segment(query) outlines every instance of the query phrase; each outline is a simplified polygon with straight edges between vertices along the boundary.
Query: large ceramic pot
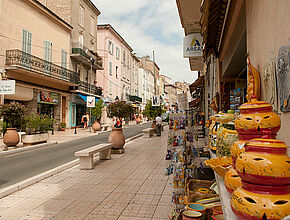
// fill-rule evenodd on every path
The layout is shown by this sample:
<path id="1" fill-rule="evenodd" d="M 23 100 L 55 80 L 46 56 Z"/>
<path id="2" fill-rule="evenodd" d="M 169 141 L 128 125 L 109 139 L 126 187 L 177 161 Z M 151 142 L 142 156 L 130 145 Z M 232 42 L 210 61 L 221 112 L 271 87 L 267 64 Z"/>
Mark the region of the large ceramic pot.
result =
<path id="1" fill-rule="evenodd" d="M 101 126 L 99 122 L 98 121 L 94 121 L 93 125 L 92 126 L 93 131 L 96 132 L 101 130 Z"/>
<path id="2" fill-rule="evenodd" d="M 280 128 L 281 124 L 280 117 L 276 113 L 272 111 L 272 105 L 266 102 L 262 101 L 258 101 L 257 99 L 254 99 L 250 102 L 244 103 L 240 108 L 240 114 L 235 120 L 235 128 L 239 134 L 239 138 L 245 140 L 250 140 L 256 138 L 260 138 L 264 131 L 269 131 L 272 137 L 276 137 L 276 135 Z"/>
<path id="3" fill-rule="evenodd" d="M 141 118 L 139 117 L 136 118 L 136 123 L 139 124 L 141 122 Z"/>
<path id="4" fill-rule="evenodd" d="M 236 163 L 236 169 L 240 177 L 245 181 L 252 183 L 264 185 L 285 185 L 290 184 L 290 159 L 287 155 L 287 147 L 284 142 L 274 139 L 253 139 L 245 145 L 246 152 L 242 154 L 237 158 Z"/>
<path id="5" fill-rule="evenodd" d="M 18 133 L 16 130 L 16 128 L 7 128 L 7 130 L 5 134 L 4 133 L 3 142 L 4 144 L 9 147 L 16 146 L 19 142 L 20 141 Z"/>
<path id="6" fill-rule="evenodd" d="M 264 219 L 271 220 L 282 219 L 290 214 L 290 185 L 282 186 L 266 186 L 256 185 L 244 182 L 242 182 L 242 187 L 241 187 L 234 191 L 231 197 L 231 205 L 232 209 L 237 216 L 239 220 L 260 220 Z"/>
<path id="7" fill-rule="evenodd" d="M 242 184 L 241 179 L 238 175 L 238 174 L 234 168 L 231 168 L 225 175 L 225 176 L 224 180 L 226 189 L 231 193 L 238 188 L 241 187 Z"/>
<path id="8" fill-rule="evenodd" d="M 235 141 L 231 147 L 230 151 L 232 159 L 233 159 L 233 164 L 235 167 L 236 158 L 241 154 L 245 152 L 245 146 L 244 148 L 246 141 L 244 140 L 238 140 L 236 141 Z"/>
<path id="9" fill-rule="evenodd" d="M 109 139 L 108 141 L 112 143 L 112 148 L 117 149 L 122 149 L 125 144 L 125 139 L 124 135 L 122 131 L 122 128 L 112 128 L 112 132 L 110 136 L 109 135 Z"/>

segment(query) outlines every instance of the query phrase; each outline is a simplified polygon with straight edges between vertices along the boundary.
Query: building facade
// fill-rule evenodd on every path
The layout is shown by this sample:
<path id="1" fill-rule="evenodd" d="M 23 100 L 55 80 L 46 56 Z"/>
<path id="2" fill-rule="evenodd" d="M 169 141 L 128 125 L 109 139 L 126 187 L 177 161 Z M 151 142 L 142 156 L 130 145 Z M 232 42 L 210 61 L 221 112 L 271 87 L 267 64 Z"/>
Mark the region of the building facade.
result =
<path id="1" fill-rule="evenodd" d="M 30 113 L 40 114 L 44 114 L 56 120 L 56 125 L 62 122 L 69 123 L 69 103 L 72 93 L 71 88 L 78 85 L 79 81 L 77 72 L 71 70 L 72 64 L 68 56 L 70 49 L 70 39 L 72 26 L 47 8 L 38 1 L 34 0 L 24 0 L 26 1 L 15 0 L 9 1 L 1 0 L 0 5 L 1 26 L 0 49 L 1 58 L 0 61 L 0 67 L 2 74 L 2 80 L 16 80 L 16 90 L 14 95 L 4 95 L 4 102 L 2 96 L 2 102 L 6 103 L 12 101 L 16 101 L 26 105 Z"/>

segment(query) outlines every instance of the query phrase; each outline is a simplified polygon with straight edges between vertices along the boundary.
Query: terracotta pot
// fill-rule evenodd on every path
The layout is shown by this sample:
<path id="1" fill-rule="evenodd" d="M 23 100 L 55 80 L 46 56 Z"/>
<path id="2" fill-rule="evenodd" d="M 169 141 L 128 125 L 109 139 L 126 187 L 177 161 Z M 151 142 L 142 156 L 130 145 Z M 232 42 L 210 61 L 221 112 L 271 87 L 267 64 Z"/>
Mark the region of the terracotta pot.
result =
<path id="1" fill-rule="evenodd" d="M 137 124 L 141 122 L 141 118 L 139 116 L 138 118 L 137 116 L 136 121 Z"/>
<path id="2" fill-rule="evenodd" d="M 101 126 L 99 122 L 98 121 L 94 121 L 94 124 L 93 122 L 92 128 L 94 132 L 99 131 L 101 130 Z"/>
<path id="3" fill-rule="evenodd" d="M 282 186 L 264 186 L 258 185 L 242 182 L 242 187 L 241 187 L 234 191 L 231 197 L 231 205 L 232 209 L 237 216 L 239 220 L 259 220 L 264 219 L 275 220 L 282 219 L 290 214 L 290 185 Z"/>
<path id="4" fill-rule="evenodd" d="M 122 131 L 122 128 L 112 128 L 112 132 L 110 136 L 109 137 L 108 141 L 112 143 L 113 146 L 111 146 L 115 149 L 119 149 L 123 148 L 123 147 L 125 144 L 125 139 L 124 135 Z"/>
<path id="5" fill-rule="evenodd" d="M 244 180 L 250 183 L 265 185 L 285 185 L 290 184 L 290 165 L 289 163 L 290 159 L 287 155 L 287 147 L 284 142 L 274 139 L 253 139 L 245 145 L 246 152 L 242 154 L 237 158 L 236 163 L 236 169 L 240 177 Z"/>
<path id="6" fill-rule="evenodd" d="M 3 142 L 4 144 L 9 147 L 16 146 L 19 142 L 20 141 L 18 133 L 16 130 L 16 128 L 7 128 L 7 130 L 5 134 L 4 133 Z"/>
<path id="7" fill-rule="evenodd" d="M 226 189 L 231 193 L 238 188 L 241 187 L 242 184 L 241 179 L 235 169 L 231 168 L 225 175 L 225 176 L 224 180 Z M 221 214 L 220 212 L 219 214 Z"/>
<path id="8" fill-rule="evenodd" d="M 238 133 L 245 139 L 248 140 L 255 138 L 258 138 L 262 136 L 263 131 L 269 131 L 271 135 L 276 135 L 280 128 L 281 122 L 280 117 L 276 113 L 272 111 L 272 106 L 268 103 L 263 101 L 259 101 L 256 99 L 252 99 L 251 102 L 244 103 L 239 109 L 241 114 L 235 119 L 235 127 Z M 247 135 L 251 136 L 247 138 Z"/>

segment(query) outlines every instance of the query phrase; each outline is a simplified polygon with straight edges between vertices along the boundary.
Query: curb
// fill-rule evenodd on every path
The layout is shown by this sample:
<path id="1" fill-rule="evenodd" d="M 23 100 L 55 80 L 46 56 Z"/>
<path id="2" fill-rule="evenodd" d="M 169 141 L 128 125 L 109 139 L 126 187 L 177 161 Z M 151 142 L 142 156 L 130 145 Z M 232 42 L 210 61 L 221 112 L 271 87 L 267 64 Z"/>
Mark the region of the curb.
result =
<path id="1" fill-rule="evenodd" d="M 15 184 L 2 189 L 0 189 L 0 199 L 13 193 L 25 188 L 38 182 L 45 179 L 50 177 L 54 175 L 62 172 L 75 166 L 79 165 L 79 159 L 76 159 L 72 161 L 49 170 L 37 175 L 27 179 Z M 139 134 L 134 136 L 126 139 L 125 142 L 126 143 L 130 143 L 128 142 L 132 141 L 144 135 L 141 133 Z M 32 147 L 36 148 L 36 145 Z M 21 149 L 17 149 L 15 150 L 19 150 Z"/>
<path id="2" fill-rule="evenodd" d="M 6 156 L 18 153 L 27 151 L 40 148 L 46 147 L 51 145 L 58 144 L 58 142 L 56 141 L 49 141 L 48 143 L 44 143 L 31 146 L 18 148 L 16 149 L 9 150 L 5 151 L 1 151 L 0 154 L 0 158 Z"/>

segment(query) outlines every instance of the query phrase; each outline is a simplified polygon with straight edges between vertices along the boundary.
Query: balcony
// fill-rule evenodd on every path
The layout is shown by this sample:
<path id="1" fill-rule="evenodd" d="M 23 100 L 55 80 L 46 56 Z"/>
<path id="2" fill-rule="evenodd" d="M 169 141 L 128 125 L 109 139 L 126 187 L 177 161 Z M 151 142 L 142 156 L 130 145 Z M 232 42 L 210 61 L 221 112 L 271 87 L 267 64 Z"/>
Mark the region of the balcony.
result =
<path id="1" fill-rule="evenodd" d="M 6 50 L 6 55 L 5 66 L 7 77 L 18 80 L 36 84 L 55 88 L 59 88 L 60 85 L 67 86 L 67 90 L 71 86 L 76 86 L 79 82 L 78 73 L 72 71 L 44 60 L 40 58 L 26 53 L 17 49 L 12 50 Z"/>
<path id="2" fill-rule="evenodd" d="M 86 82 L 80 81 L 78 88 L 78 90 L 84 92 L 92 94 L 99 96 L 102 96 L 102 90 L 101 88 L 94 85 L 93 86 L 92 84 L 90 89 L 90 84 Z"/>
<path id="3" fill-rule="evenodd" d="M 138 96 L 136 96 L 130 95 L 129 98 L 129 100 L 133 102 L 142 103 L 142 98 Z"/>
<path id="4" fill-rule="evenodd" d="M 103 69 L 102 64 L 102 58 L 96 53 L 95 53 L 80 43 L 78 42 L 74 43 L 72 43 L 72 52 L 71 57 L 78 61 L 83 63 L 90 67 L 91 63 L 90 61 L 92 57 L 93 61 L 93 69 L 97 70 L 101 70 Z"/>

